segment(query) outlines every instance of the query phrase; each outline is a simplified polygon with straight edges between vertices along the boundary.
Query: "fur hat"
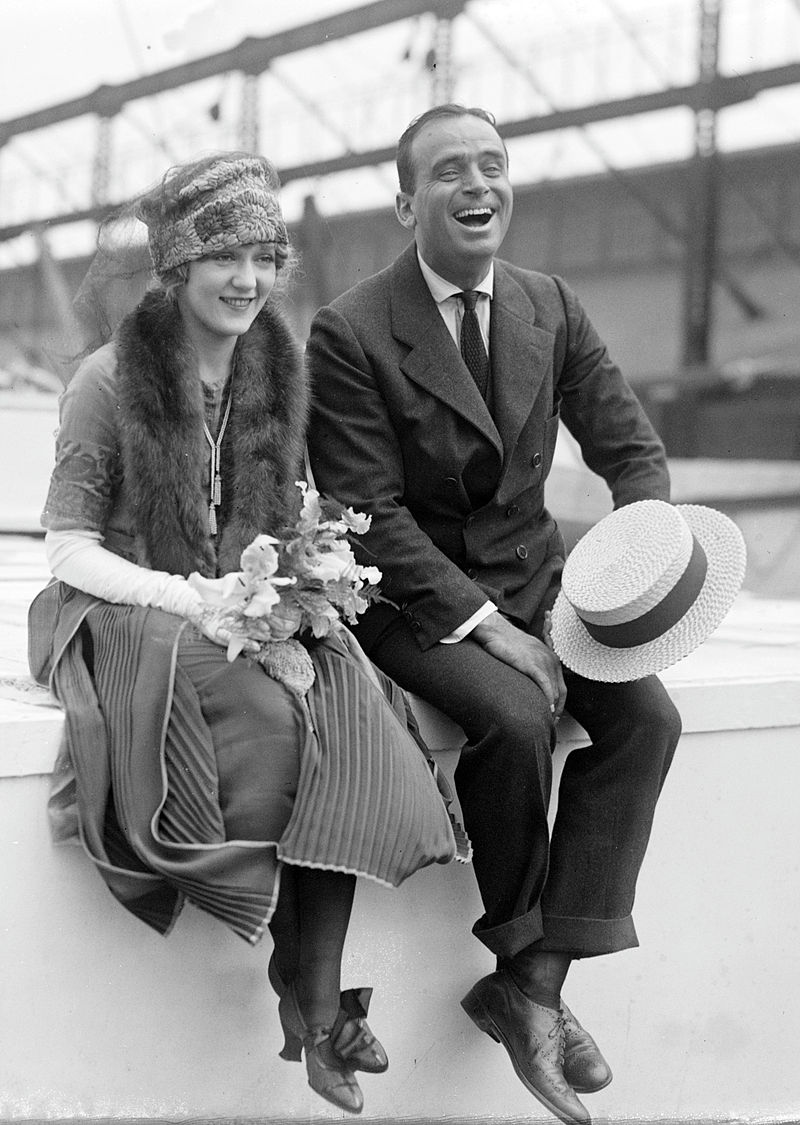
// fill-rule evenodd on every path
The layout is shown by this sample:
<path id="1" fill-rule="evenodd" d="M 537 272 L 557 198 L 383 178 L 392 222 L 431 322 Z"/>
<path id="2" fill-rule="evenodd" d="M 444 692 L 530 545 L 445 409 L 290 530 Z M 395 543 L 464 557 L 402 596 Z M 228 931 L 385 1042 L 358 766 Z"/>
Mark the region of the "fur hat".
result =
<path id="1" fill-rule="evenodd" d="M 180 265 L 237 245 L 266 242 L 285 248 L 289 240 L 278 200 L 279 179 L 271 163 L 262 157 L 236 153 L 212 157 L 174 169 L 166 175 L 160 184 L 139 201 L 135 214 L 147 225 L 149 246 L 155 272 L 159 276 Z"/>
<path id="2" fill-rule="evenodd" d="M 746 556 L 744 542 L 738 527 L 724 514 L 702 505 L 672 505 L 660 500 L 645 500 L 620 508 L 603 519 L 578 542 L 565 563 L 561 589 L 552 612 L 552 643 L 563 664 L 586 678 L 607 682 L 632 681 L 664 669 L 685 657 L 711 635 L 731 607 L 744 579 Z"/>

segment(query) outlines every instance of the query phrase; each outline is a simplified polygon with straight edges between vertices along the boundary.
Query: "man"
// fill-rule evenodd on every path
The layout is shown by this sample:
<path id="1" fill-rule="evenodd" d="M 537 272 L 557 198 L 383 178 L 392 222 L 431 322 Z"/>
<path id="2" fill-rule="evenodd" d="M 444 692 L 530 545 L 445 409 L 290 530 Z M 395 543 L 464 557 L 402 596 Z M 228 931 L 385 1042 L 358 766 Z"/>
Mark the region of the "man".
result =
<path id="1" fill-rule="evenodd" d="M 484 910 L 472 931 L 497 957 L 497 970 L 476 984 L 461 1003 L 479 1028 L 503 1043 L 523 1084 L 564 1122 L 588 1123 L 588 1113 L 576 1094 L 607 1086 L 612 1074 L 595 1043 L 565 1005 L 560 993 L 571 961 L 637 945 L 630 909 L 657 799 L 680 733 L 680 721 L 661 684 L 653 677 L 629 684 L 594 684 L 562 668 L 547 642 L 548 614 L 556 597 L 564 556 L 563 540 L 542 499 L 560 418 L 577 438 L 588 465 L 607 480 L 617 507 L 644 498 L 670 498 L 663 447 L 575 297 L 562 280 L 512 266 L 495 258 L 510 223 L 513 201 L 504 145 L 486 111 L 445 104 L 413 121 L 399 142 L 397 217 L 415 241 L 393 264 L 318 312 L 308 349 L 316 399 L 310 435 L 311 465 L 319 488 L 372 515 L 371 531 L 361 539 L 370 562 L 382 569 L 385 603 L 370 608 L 357 632 L 370 657 L 399 683 L 452 717 L 467 734 L 455 776 Z M 592 738 L 592 746 L 572 752 L 565 763 L 552 839 L 547 824 L 555 728 L 564 704 Z"/>

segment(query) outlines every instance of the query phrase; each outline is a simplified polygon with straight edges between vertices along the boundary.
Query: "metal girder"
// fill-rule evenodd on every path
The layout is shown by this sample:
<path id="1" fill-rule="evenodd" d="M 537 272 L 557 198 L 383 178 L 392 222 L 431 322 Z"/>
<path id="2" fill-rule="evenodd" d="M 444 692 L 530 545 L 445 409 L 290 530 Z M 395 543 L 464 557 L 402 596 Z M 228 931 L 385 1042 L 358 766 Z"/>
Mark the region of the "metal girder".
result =
<path id="1" fill-rule="evenodd" d="M 498 131 L 504 139 L 536 134 L 680 106 L 694 108 L 710 104 L 719 109 L 748 100 L 763 90 L 800 83 L 800 62 L 734 76 L 721 76 L 711 83 L 697 83 L 641 95 L 549 113 L 497 124 Z M 282 183 L 327 175 L 395 160 L 396 146 L 392 145 L 359 152 L 348 152 L 339 156 L 278 169 Z M 112 209 L 89 208 L 81 212 L 64 213 L 46 218 L 37 218 L 0 228 L 0 242 L 19 236 L 40 222 L 51 226 L 101 217 Z M 0 146 L 3 140 L 0 126 Z"/>
<path id="2" fill-rule="evenodd" d="M 537 134 L 681 106 L 696 108 L 709 99 L 719 108 L 749 100 L 762 90 L 800 82 L 800 63 L 740 75 L 720 77 L 708 88 L 698 83 L 606 102 L 557 111 L 497 124 L 498 133 L 505 139 Z M 370 164 L 394 161 L 395 149 L 393 145 L 279 169 L 282 182 L 346 171 Z"/>
<path id="3" fill-rule="evenodd" d="M 240 117 L 238 132 L 240 149 L 247 152 L 254 153 L 259 152 L 260 134 L 259 75 L 249 73 L 244 75 L 241 97 Z"/>
<path id="4" fill-rule="evenodd" d="M 113 117 L 127 102 L 158 94 L 231 71 L 258 74 L 267 68 L 271 60 L 423 14 L 433 13 L 442 18 L 453 18 L 463 10 L 466 0 L 374 0 L 364 6 L 264 37 L 248 37 L 234 48 L 116 85 L 102 85 L 89 94 L 8 120 L 0 123 L 0 145 L 13 136 L 90 114 Z"/>
<path id="5" fill-rule="evenodd" d="M 92 179 L 91 194 L 92 202 L 95 206 L 107 204 L 109 196 L 109 189 L 111 173 L 113 116 L 102 116 L 98 118 L 97 145 L 92 166 Z"/>
<path id="6" fill-rule="evenodd" d="M 685 248 L 684 315 L 683 364 L 690 369 L 704 368 L 708 362 L 713 318 L 713 280 L 716 266 L 719 200 L 719 174 L 717 144 L 717 109 L 707 104 L 699 106 L 695 113 L 695 151 L 692 167 L 690 194 L 687 200 L 688 226 Z M 717 78 L 722 0 L 699 0 L 699 85 L 709 87 Z"/>
<path id="7" fill-rule="evenodd" d="M 684 106 L 693 109 L 708 107 L 721 109 L 750 100 L 763 90 L 800 83 L 800 62 L 737 75 L 720 75 L 712 83 L 695 83 L 593 104 L 522 119 L 502 126 L 500 131 L 506 138 L 580 126 L 606 120 Z"/>
<path id="8" fill-rule="evenodd" d="M 453 66 L 453 22 L 451 17 L 439 17 L 436 21 L 433 45 L 429 54 L 431 77 L 431 106 L 451 102 L 453 98 L 454 73 Z"/>
<path id="9" fill-rule="evenodd" d="M 600 160 L 606 172 L 616 180 L 631 197 L 635 198 L 660 227 L 678 242 L 685 245 L 687 236 L 682 223 L 675 220 L 671 213 L 650 197 L 649 193 L 642 190 L 636 176 L 616 166 L 609 158 L 603 147 L 586 126 L 580 126 L 584 142 Z M 542 99 L 549 111 L 555 112 L 556 107 L 541 82 L 521 60 L 496 36 L 491 28 L 473 14 L 469 17 L 484 37 L 510 66 L 517 70 Z M 720 263 L 716 263 L 716 275 L 748 318 L 753 319 L 762 314 L 762 310 Z M 606 5 L 622 25 L 629 37 L 633 38 L 638 51 L 645 55 L 624 14 L 617 10 L 612 0 L 605 0 Z M 662 71 L 650 57 L 646 56 L 648 61 L 662 80 L 666 81 Z M 702 73 L 701 78 L 703 82 L 713 81 L 717 74 L 715 69 L 710 73 Z"/>

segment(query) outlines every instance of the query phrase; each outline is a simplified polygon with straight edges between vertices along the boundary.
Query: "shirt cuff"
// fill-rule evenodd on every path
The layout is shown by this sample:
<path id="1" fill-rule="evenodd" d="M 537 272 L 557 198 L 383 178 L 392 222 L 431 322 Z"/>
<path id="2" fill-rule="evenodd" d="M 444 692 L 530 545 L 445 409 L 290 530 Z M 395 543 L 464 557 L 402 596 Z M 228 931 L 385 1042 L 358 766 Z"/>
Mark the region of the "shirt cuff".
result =
<path id="1" fill-rule="evenodd" d="M 462 641 L 479 624 L 498 608 L 489 600 L 484 605 L 464 622 L 448 635 L 440 639 L 439 643 L 446 644 L 453 644 Z"/>

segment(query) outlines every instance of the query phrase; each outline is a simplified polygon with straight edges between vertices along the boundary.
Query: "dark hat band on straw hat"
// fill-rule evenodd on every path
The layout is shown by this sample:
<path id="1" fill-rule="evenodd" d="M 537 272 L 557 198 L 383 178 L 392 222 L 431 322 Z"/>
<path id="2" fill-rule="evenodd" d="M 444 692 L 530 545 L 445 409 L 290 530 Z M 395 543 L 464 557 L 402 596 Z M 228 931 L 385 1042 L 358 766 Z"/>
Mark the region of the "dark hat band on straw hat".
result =
<path id="1" fill-rule="evenodd" d="M 647 612 L 640 616 L 622 624 L 604 625 L 590 622 L 578 612 L 581 621 L 589 634 L 601 644 L 614 648 L 630 648 L 654 640 L 680 621 L 696 600 L 702 589 L 708 569 L 707 556 L 697 539 L 693 535 L 693 549 L 686 569 L 667 595 Z"/>

